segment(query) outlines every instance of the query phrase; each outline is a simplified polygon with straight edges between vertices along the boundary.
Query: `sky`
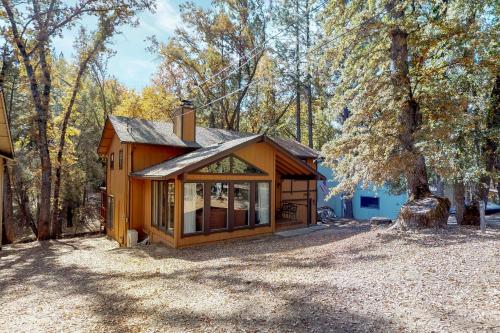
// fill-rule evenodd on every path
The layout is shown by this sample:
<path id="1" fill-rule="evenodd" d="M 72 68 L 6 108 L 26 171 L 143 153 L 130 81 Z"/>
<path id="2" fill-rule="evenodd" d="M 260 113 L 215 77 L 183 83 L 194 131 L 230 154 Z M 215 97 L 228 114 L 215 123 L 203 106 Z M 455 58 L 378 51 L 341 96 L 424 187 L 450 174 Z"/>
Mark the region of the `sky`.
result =
<path id="1" fill-rule="evenodd" d="M 114 76 L 123 84 L 129 88 L 139 91 L 150 83 L 151 77 L 154 73 L 159 63 L 158 57 L 145 50 L 149 43 L 145 40 L 149 36 L 155 35 L 160 41 L 165 42 L 174 32 L 175 28 L 182 24 L 179 12 L 179 4 L 183 3 L 183 0 L 157 0 L 156 13 L 144 12 L 138 16 L 139 24 L 137 27 L 124 27 L 120 29 L 122 33 L 114 37 L 112 47 L 116 53 L 108 62 L 108 68 L 109 74 Z M 63 54 L 66 58 L 70 58 L 73 54 L 73 43 L 76 32 L 73 30 L 68 30 L 63 33 L 63 38 L 57 38 L 54 42 L 54 46 L 57 52 Z M 210 6 L 210 0 L 194 0 L 193 2 L 201 6 Z M 90 19 L 86 19 L 83 24 L 90 26 L 95 22 Z"/>

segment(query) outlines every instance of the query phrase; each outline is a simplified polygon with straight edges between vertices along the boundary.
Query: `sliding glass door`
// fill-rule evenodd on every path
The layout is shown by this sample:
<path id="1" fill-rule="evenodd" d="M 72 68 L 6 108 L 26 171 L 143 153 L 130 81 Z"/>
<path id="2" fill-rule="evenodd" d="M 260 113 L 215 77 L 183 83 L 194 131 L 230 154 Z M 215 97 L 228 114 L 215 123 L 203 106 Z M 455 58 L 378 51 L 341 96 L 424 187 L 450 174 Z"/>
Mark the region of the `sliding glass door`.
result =
<path id="1" fill-rule="evenodd" d="M 174 227 L 174 220 L 175 190 L 174 181 L 152 181 L 152 190 L 151 213 L 152 225 L 157 228 L 168 233 L 173 233 Z"/>
<path id="2" fill-rule="evenodd" d="M 183 215 L 183 233 L 186 234 L 201 232 L 204 230 L 204 183 L 185 183 L 183 188 L 184 190 Z"/>
<path id="3" fill-rule="evenodd" d="M 266 182 L 258 182 L 256 187 L 255 198 L 255 216 L 256 214 L 255 224 L 260 225 L 265 225 L 270 223 L 270 183 Z"/>
<path id="4" fill-rule="evenodd" d="M 271 219 L 271 181 L 208 181 L 198 182 L 185 182 L 183 186 L 183 235 L 189 235 L 225 231 L 270 225 Z"/>

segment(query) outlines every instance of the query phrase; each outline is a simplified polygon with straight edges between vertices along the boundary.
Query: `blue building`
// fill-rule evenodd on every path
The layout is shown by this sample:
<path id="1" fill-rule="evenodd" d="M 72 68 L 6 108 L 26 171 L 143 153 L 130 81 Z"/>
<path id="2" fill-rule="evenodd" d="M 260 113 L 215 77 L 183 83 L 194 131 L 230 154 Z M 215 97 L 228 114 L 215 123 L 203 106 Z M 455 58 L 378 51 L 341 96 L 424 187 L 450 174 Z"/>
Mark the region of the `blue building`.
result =
<path id="1" fill-rule="evenodd" d="M 406 193 L 399 195 L 391 194 L 387 188 L 369 189 L 363 189 L 359 186 L 352 197 L 352 208 L 349 207 L 349 201 L 339 196 L 335 196 L 326 201 L 326 197 L 331 189 L 338 183 L 333 180 L 333 171 L 329 168 L 322 166 L 319 162 L 318 167 L 318 171 L 327 177 L 327 182 L 318 182 L 318 198 L 317 203 L 318 207 L 327 206 L 333 208 L 337 217 L 344 217 L 348 216 L 348 211 L 352 209 L 353 218 L 360 220 L 370 219 L 372 217 L 386 217 L 394 220 L 398 215 L 401 206 L 406 202 L 407 198 Z"/>

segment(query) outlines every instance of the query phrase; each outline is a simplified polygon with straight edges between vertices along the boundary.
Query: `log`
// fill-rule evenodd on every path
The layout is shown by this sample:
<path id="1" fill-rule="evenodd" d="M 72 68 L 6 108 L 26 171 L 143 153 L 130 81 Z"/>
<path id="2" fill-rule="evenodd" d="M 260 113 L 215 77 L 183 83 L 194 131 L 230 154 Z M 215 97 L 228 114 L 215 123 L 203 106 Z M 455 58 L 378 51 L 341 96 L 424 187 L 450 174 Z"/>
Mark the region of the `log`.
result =
<path id="1" fill-rule="evenodd" d="M 397 220 L 395 225 L 401 229 L 405 230 L 422 228 L 443 227 L 447 225 L 451 204 L 449 199 L 436 196 L 431 194 L 420 199 L 416 199 L 408 202 L 402 206 Z"/>

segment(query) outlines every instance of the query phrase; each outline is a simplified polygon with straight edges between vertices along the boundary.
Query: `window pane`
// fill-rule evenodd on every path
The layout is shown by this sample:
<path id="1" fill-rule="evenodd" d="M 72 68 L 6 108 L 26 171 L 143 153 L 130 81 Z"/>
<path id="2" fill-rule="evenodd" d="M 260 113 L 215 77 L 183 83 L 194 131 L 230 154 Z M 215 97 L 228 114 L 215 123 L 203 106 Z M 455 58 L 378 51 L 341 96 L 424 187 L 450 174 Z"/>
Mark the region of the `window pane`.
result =
<path id="1" fill-rule="evenodd" d="M 122 170 L 123 168 L 123 150 L 119 150 L 119 169 Z"/>
<path id="2" fill-rule="evenodd" d="M 245 162 L 238 158 L 233 156 L 232 158 L 233 160 L 233 166 L 232 173 L 239 174 L 262 174 L 263 172 L 259 169 Z"/>
<path id="3" fill-rule="evenodd" d="M 196 171 L 196 172 L 205 173 L 230 173 L 230 156 L 219 161 L 215 162 Z"/>
<path id="4" fill-rule="evenodd" d="M 250 187 L 250 183 L 235 183 L 233 192 L 234 198 L 234 227 L 249 225 L 249 215 L 250 211 L 249 209 Z"/>
<path id="5" fill-rule="evenodd" d="M 107 226 L 110 230 L 111 229 L 113 228 L 114 212 L 114 198 L 110 196 L 108 196 L 107 199 L 108 200 L 107 205 Z"/>
<path id="6" fill-rule="evenodd" d="M 258 182 L 256 188 L 255 214 L 256 215 L 255 224 L 260 225 L 269 224 L 270 220 L 270 195 L 269 186 L 270 186 L 268 182 Z"/>
<path id="7" fill-rule="evenodd" d="M 228 183 L 219 182 L 211 184 L 211 188 L 210 207 L 210 222 L 209 220 L 210 229 L 222 229 L 227 228 L 228 206 Z"/>
<path id="8" fill-rule="evenodd" d="M 378 209 L 379 207 L 379 198 L 373 197 L 361 196 L 360 201 L 360 206 L 364 208 L 373 208 Z"/>
<path id="9" fill-rule="evenodd" d="M 175 208 L 174 210 L 175 200 L 175 190 L 174 183 L 169 181 L 168 186 L 168 219 L 167 217 L 168 225 L 168 229 L 169 231 L 173 231 L 174 227 L 174 214 Z"/>
<path id="10" fill-rule="evenodd" d="M 203 231 L 203 215 L 204 199 L 203 190 L 204 186 L 203 183 L 184 183 L 184 233 L 191 233 Z"/>
<path id="11" fill-rule="evenodd" d="M 152 208 L 151 206 L 152 212 L 152 225 L 157 226 L 158 226 L 158 219 L 159 221 L 158 212 L 158 182 L 154 181 L 152 183 Z"/>
<path id="12" fill-rule="evenodd" d="M 110 158 L 110 169 L 113 170 L 114 168 L 114 153 L 111 153 Z"/>
<path id="13" fill-rule="evenodd" d="M 168 199 L 168 195 L 167 190 L 168 192 L 168 186 L 166 182 L 160 182 L 160 191 L 159 210 L 161 215 L 160 226 L 162 229 L 166 229 L 167 219 Z"/>
<path id="14" fill-rule="evenodd" d="M 232 174 L 264 174 L 263 171 L 253 166 L 234 156 L 230 156 L 221 160 L 208 165 L 202 168 L 197 170 L 196 172 L 201 173 Z"/>

